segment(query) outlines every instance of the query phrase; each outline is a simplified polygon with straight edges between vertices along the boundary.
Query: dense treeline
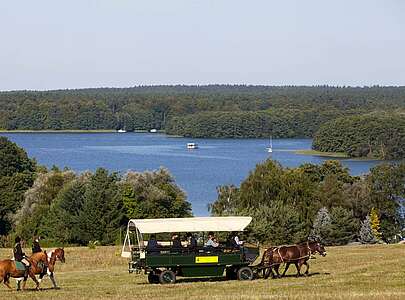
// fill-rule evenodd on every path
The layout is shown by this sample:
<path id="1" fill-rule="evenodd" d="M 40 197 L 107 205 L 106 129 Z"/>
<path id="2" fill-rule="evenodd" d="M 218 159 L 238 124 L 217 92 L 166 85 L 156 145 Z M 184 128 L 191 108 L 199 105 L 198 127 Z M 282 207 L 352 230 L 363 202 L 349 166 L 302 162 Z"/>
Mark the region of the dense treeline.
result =
<path id="1" fill-rule="evenodd" d="M 326 152 L 343 152 L 352 157 L 364 157 L 384 159 L 392 159 L 405 158 L 405 114 L 397 113 L 374 113 L 363 115 L 338 118 L 323 125 L 316 134 L 313 141 L 313 149 Z"/>
<path id="2" fill-rule="evenodd" d="M 182 117 L 174 117 L 169 120 L 166 126 L 166 133 L 174 135 L 179 135 L 187 137 L 240 138 L 267 138 L 270 136 L 277 138 L 312 137 L 321 124 L 335 118 L 342 113 L 335 110 L 329 111 L 289 109 L 270 109 L 266 111 L 242 112 L 211 112 L 199 113 Z M 349 114 L 355 112 L 345 112 Z"/>
<path id="3" fill-rule="evenodd" d="M 195 136 L 215 136 L 220 137 L 229 136 L 268 136 L 273 126 L 283 130 L 286 128 L 290 131 L 282 136 L 312 136 L 321 123 L 343 115 L 368 112 L 376 110 L 388 110 L 403 109 L 405 105 L 405 87 L 340 87 L 318 86 L 311 87 L 297 86 L 272 87 L 274 86 L 213 85 L 209 86 L 150 86 L 118 89 L 114 88 L 44 91 L 26 91 L 0 92 L 0 129 L 29 129 L 34 130 L 55 129 L 113 129 L 124 128 L 128 130 L 167 129 L 174 134 L 186 133 Z M 214 118 L 220 118 L 221 126 L 216 130 L 205 131 L 204 126 Z M 238 124 L 240 129 L 234 128 L 235 121 L 246 121 L 243 126 Z M 194 113 L 201 123 L 188 124 L 194 117 Z M 255 120 L 257 111 L 267 120 Z M 246 127 L 253 124 L 258 131 L 253 133 Z"/>
<path id="4" fill-rule="evenodd" d="M 0 223 L 1 227 L 0 236 L 18 234 L 28 241 L 34 236 L 39 235 L 46 237 L 48 242 L 83 245 L 96 240 L 103 244 L 110 244 L 120 240 L 119 234 L 121 229 L 125 228 L 129 218 L 174 217 L 184 217 L 191 216 L 191 206 L 182 190 L 176 185 L 172 176 L 165 168 L 152 172 L 130 172 L 122 176 L 100 168 L 93 173 L 89 172 L 78 174 L 70 170 L 60 170 L 55 167 L 50 171 L 36 166 L 34 161 L 30 160 L 24 150 L 1 136 L 0 141 Z"/>
<path id="5" fill-rule="evenodd" d="M 337 161 L 326 161 L 322 165 L 304 164 L 296 168 L 284 168 L 275 161 L 268 160 L 258 165 L 239 186 L 218 186 L 218 199 L 210 205 L 210 210 L 213 215 L 251 215 L 254 219 L 249 228 L 250 237 L 260 242 L 275 244 L 295 243 L 304 240 L 308 237 L 324 242 L 326 244 L 345 244 L 351 241 L 359 240 L 363 242 L 375 242 L 382 239 L 387 242 L 395 241 L 400 234 L 404 224 L 404 217 L 401 211 L 405 197 L 404 183 L 405 179 L 405 163 L 399 164 L 383 164 L 371 169 L 369 173 L 363 177 L 351 176 L 346 169 Z M 373 211 L 377 221 L 369 221 Z M 367 233 L 373 232 L 375 228 L 375 236 L 370 237 Z"/>

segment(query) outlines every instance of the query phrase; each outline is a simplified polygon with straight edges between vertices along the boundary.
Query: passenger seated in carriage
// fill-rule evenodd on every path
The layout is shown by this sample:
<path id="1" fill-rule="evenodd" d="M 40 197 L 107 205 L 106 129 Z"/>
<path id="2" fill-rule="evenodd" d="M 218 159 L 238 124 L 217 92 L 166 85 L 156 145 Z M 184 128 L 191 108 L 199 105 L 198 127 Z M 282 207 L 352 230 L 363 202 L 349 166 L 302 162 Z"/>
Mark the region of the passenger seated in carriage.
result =
<path id="1" fill-rule="evenodd" d="M 205 242 L 205 247 L 208 248 L 217 248 L 219 247 L 219 243 L 214 235 L 214 233 L 213 232 L 209 232 L 208 235 L 208 239 L 206 243 Z"/>
<path id="2" fill-rule="evenodd" d="M 187 249 L 190 251 L 196 251 L 197 249 L 197 241 L 193 234 L 191 233 L 187 233 L 186 235 L 187 245 Z"/>
<path id="3" fill-rule="evenodd" d="M 232 232 L 231 235 L 229 235 L 227 242 L 227 247 L 231 248 L 232 249 L 241 249 L 239 248 L 243 245 L 243 241 L 240 240 L 237 232 Z"/>
<path id="4" fill-rule="evenodd" d="M 150 254 L 156 254 L 160 253 L 159 246 L 158 241 L 157 243 L 156 236 L 153 234 L 152 234 L 149 239 L 147 245 L 147 252 Z"/>
<path id="5" fill-rule="evenodd" d="M 182 251 L 182 245 L 179 237 L 178 234 L 173 234 L 172 237 L 172 245 L 171 250 L 176 251 L 174 252 Z"/>

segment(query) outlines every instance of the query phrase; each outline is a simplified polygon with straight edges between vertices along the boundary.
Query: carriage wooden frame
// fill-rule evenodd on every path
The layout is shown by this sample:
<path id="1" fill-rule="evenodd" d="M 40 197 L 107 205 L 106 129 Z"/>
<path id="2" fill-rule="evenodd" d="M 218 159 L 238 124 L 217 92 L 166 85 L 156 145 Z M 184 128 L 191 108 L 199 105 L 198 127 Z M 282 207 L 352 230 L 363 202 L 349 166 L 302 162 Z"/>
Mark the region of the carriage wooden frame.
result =
<path id="1" fill-rule="evenodd" d="M 121 256 L 129 258 L 128 272 L 143 272 L 148 275 L 148 282 L 153 283 L 174 283 L 177 277 L 220 277 L 224 276 L 229 279 L 252 280 L 254 276 L 254 271 L 251 264 L 259 254 L 259 249 L 255 247 L 242 247 L 235 249 L 224 247 L 213 248 L 199 247 L 192 250 L 186 248 L 174 250 L 164 245 L 159 248 L 159 253 L 148 253 L 144 240 L 144 234 L 184 233 L 188 232 L 192 233 L 219 232 L 241 232 L 248 226 L 252 219 L 251 217 L 197 217 L 193 218 L 142 219 L 133 219 L 129 220 Z"/>

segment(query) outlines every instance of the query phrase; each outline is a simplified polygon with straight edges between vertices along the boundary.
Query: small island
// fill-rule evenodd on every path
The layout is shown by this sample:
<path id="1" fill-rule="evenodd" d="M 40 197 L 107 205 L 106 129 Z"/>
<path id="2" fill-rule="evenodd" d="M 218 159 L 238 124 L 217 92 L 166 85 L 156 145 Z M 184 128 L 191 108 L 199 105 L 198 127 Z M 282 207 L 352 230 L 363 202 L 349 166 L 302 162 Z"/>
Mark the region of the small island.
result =
<path id="1" fill-rule="evenodd" d="M 405 115 L 401 113 L 377 112 L 356 116 L 349 116 L 338 118 L 324 124 L 315 134 L 312 146 L 313 150 L 318 154 L 322 153 L 326 156 L 330 156 L 330 153 L 342 154 L 348 157 L 388 160 L 405 158 Z"/>

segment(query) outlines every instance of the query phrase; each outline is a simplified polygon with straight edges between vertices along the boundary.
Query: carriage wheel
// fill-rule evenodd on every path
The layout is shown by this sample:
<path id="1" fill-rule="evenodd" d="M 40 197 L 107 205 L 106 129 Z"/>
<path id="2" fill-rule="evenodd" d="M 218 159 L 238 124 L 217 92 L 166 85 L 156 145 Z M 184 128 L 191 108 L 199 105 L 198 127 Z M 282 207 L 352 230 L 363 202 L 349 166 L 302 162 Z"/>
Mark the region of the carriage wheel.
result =
<path id="1" fill-rule="evenodd" d="M 252 280 L 254 276 L 252 269 L 249 267 L 243 267 L 238 270 L 237 275 L 238 280 Z"/>
<path id="2" fill-rule="evenodd" d="M 159 276 L 153 272 L 150 272 L 148 275 L 148 282 L 152 284 L 160 283 L 159 282 Z"/>
<path id="3" fill-rule="evenodd" d="M 169 270 L 164 270 L 159 276 L 159 282 L 162 284 L 166 284 L 175 283 L 176 279 L 175 273 L 173 271 Z"/>

